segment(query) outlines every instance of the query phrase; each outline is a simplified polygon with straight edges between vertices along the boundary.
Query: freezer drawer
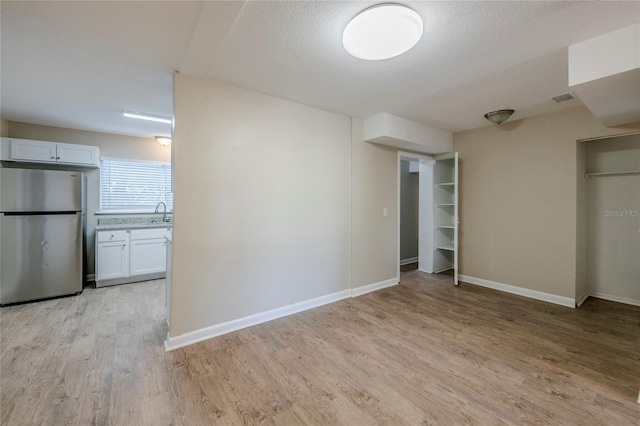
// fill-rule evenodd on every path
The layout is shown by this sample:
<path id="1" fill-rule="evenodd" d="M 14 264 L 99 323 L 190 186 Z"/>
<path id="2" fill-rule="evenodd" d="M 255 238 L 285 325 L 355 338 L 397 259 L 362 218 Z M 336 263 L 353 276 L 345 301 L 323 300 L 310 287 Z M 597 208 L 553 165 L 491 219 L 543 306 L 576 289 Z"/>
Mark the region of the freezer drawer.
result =
<path id="1" fill-rule="evenodd" d="M 49 214 L 13 215 L 1 214 L 0 219 L 0 304 L 7 304 L 82 292 L 82 214 L 78 212 L 73 214 Z"/>

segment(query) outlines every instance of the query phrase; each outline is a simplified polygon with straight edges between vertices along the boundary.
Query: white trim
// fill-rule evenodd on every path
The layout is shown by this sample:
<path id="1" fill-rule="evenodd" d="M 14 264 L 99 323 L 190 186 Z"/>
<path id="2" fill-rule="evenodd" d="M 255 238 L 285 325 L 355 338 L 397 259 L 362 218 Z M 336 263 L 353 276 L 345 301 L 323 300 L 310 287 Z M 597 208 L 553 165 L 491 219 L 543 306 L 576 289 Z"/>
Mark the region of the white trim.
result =
<path id="1" fill-rule="evenodd" d="M 590 296 L 588 292 L 584 292 L 581 297 L 576 300 L 576 306 L 579 307 L 586 301 L 589 296 Z"/>
<path id="2" fill-rule="evenodd" d="M 592 297 L 610 301 L 636 306 L 640 306 L 640 300 L 638 300 L 622 297 L 610 295 L 599 293 L 589 293 L 589 296 Z"/>
<path id="3" fill-rule="evenodd" d="M 153 164 L 169 166 L 172 164 L 171 161 L 165 161 L 147 160 L 131 158 L 118 157 L 104 156 L 100 156 L 100 160 L 118 161 L 127 162 L 133 162 L 140 163 Z M 147 138 L 153 141 L 157 143 L 154 138 Z"/>
<path id="4" fill-rule="evenodd" d="M 368 293 L 378 290 L 396 285 L 399 283 L 399 278 L 397 277 L 391 279 L 375 283 L 354 288 L 351 289 L 351 297 L 356 297 Z"/>
<path id="5" fill-rule="evenodd" d="M 255 325 L 280 318 L 337 301 L 351 297 L 352 291 L 349 289 L 282 307 L 230 321 L 200 329 L 174 337 L 168 336 L 164 343 L 165 351 L 169 351 L 225 334 Z"/>
<path id="6" fill-rule="evenodd" d="M 348 298 L 358 296 L 395 285 L 399 284 L 399 276 L 388 280 L 334 293 L 282 307 L 219 324 L 197 330 L 174 337 L 167 333 L 167 337 L 164 343 L 164 347 L 165 351 L 169 351 L 225 334 L 297 313 Z"/>
<path id="7" fill-rule="evenodd" d="M 572 308 L 575 308 L 575 299 L 552 294 L 529 289 L 501 283 L 460 274 L 459 277 L 460 281 L 505 292 L 551 303 Z"/>
<path id="8" fill-rule="evenodd" d="M 418 262 L 419 257 L 411 257 L 413 258 L 401 259 L 400 262 L 400 266 Z"/>
<path id="9" fill-rule="evenodd" d="M 577 142 L 584 142 L 595 141 L 620 137 L 630 136 L 631 135 L 640 134 L 640 132 L 638 131 L 630 131 L 630 132 L 614 134 L 605 136 L 593 137 L 592 138 L 578 139 Z"/>

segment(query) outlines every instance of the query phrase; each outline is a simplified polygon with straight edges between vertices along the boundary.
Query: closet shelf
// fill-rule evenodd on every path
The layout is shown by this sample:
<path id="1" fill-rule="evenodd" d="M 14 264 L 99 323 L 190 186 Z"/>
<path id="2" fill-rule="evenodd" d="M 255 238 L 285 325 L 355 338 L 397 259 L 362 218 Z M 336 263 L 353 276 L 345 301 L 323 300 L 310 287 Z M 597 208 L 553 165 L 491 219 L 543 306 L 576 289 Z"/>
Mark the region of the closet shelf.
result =
<path id="1" fill-rule="evenodd" d="M 604 176 L 621 175 L 636 174 L 640 174 L 640 169 L 637 170 L 625 171 L 607 172 L 603 172 L 585 173 L 585 178 L 587 178 L 591 176 Z"/>
<path id="2" fill-rule="evenodd" d="M 454 229 L 454 225 L 436 225 L 435 229 Z"/>
<path id="3" fill-rule="evenodd" d="M 436 247 L 438 248 L 436 249 L 441 250 L 454 251 L 454 246 L 452 245 L 441 245 Z"/>
<path id="4" fill-rule="evenodd" d="M 440 208 L 445 207 L 452 207 L 456 205 L 454 204 L 436 204 L 437 209 L 439 206 Z"/>
<path id="5" fill-rule="evenodd" d="M 451 182 L 446 182 L 448 183 L 438 183 L 434 185 L 437 187 L 451 187 L 455 186 L 455 183 Z"/>

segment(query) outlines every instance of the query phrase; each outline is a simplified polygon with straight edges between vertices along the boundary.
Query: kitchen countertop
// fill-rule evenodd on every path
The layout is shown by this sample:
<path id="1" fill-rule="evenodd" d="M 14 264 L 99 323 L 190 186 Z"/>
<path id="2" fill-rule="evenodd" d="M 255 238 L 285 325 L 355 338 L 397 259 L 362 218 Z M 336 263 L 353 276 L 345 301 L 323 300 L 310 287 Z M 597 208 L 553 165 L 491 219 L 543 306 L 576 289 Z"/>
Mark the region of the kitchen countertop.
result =
<path id="1" fill-rule="evenodd" d="M 160 215 L 156 215 L 137 217 L 122 217 L 100 218 L 96 227 L 96 231 L 107 230 L 122 230 L 135 229 L 158 228 L 173 228 L 173 222 L 162 222 L 163 216 L 161 213 Z"/>
<path id="2" fill-rule="evenodd" d="M 157 223 L 127 223 L 113 224 L 97 225 L 95 229 L 96 231 L 107 230 L 113 230 L 136 229 L 159 228 L 172 228 L 174 223 L 165 223 L 159 222 Z"/>

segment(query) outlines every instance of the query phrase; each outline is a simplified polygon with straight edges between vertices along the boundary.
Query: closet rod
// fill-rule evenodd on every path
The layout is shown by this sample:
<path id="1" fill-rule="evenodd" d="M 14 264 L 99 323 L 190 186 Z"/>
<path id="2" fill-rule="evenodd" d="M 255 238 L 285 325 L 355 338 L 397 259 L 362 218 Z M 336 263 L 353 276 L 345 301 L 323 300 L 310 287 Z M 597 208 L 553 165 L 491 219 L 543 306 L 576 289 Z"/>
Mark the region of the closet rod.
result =
<path id="1" fill-rule="evenodd" d="M 634 174 L 638 174 L 640 173 L 640 169 L 636 170 L 628 171 L 610 172 L 590 173 L 585 173 L 585 178 L 587 178 L 590 176 L 600 176 L 619 175 Z"/>

